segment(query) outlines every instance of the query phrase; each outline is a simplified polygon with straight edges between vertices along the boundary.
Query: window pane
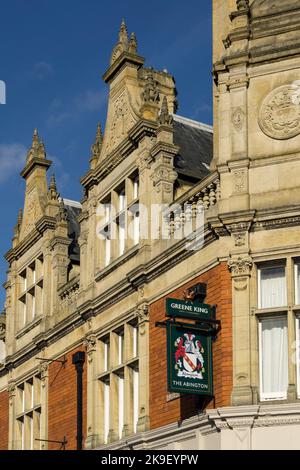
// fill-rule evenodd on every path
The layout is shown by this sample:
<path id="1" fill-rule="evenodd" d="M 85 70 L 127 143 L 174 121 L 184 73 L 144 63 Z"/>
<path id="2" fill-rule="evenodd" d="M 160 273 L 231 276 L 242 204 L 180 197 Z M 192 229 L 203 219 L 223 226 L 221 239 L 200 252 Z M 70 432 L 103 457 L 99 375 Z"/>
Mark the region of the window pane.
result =
<path id="1" fill-rule="evenodd" d="M 260 270 L 260 308 L 270 308 L 283 306 L 287 304 L 286 295 L 286 290 L 285 267 L 278 267 L 276 268 L 269 268 Z"/>
<path id="2" fill-rule="evenodd" d="M 138 417 L 139 403 L 139 392 L 138 394 L 139 386 L 139 374 L 138 370 L 133 370 L 133 426 L 134 432 L 137 432 Z"/>
<path id="3" fill-rule="evenodd" d="M 280 317 L 278 318 L 266 319 L 261 321 L 261 349 L 260 353 L 261 357 L 261 385 L 262 399 L 278 399 L 286 398 L 288 383 L 288 358 L 287 335 L 287 323 L 286 318 Z"/>
<path id="4" fill-rule="evenodd" d="M 139 214 L 138 211 L 134 216 L 134 244 L 138 244 L 139 242 L 140 234 L 139 225 L 140 221 Z"/>
<path id="5" fill-rule="evenodd" d="M 139 179 L 137 176 L 134 180 L 133 185 L 133 197 L 134 199 L 138 198 L 139 194 Z"/>
<path id="6" fill-rule="evenodd" d="M 110 354 L 110 344 L 108 340 L 107 341 L 103 343 L 104 349 L 104 372 L 109 370 L 110 364 L 109 358 Z"/>
<path id="7" fill-rule="evenodd" d="M 124 332 L 121 332 L 118 336 L 118 363 L 119 365 L 123 363 L 124 359 Z"/>
<path id="8" fill-rule="evenodd" d="M 138 326 L 134 327 L 133 326 L 132 330 L 133 348 L 133 358 L 135 358 L 138 354 Z"/>
<path id="9" fill-rule="evenodd" d="M 110 409 L 110 399 L 109 401 L 110 395 L 110 386 L 109 382 L 105 382 L 104 384 L 103 382 L 104 392 L 104 439 L 105 443 L 107 443 L 109 434 L 110 422 L 109 416 L 110 412 L 109 407 Z"/>
<path id="10" fill-rule="evenodd" d="M 121 256 L 125 251 L 125 224 L 122 220 L 119 225 L 119 255 Z"/>
<path id="11" fill-rule="evenodd" d="M 118 405 L 119 411 L 119 437 L 121 440 L 122 436 L 123 429 L 124 423 L 124 378 L 120 376 L 118 378 L 118 390 L 119 388 L 118 395 L 119 401 Z"/>

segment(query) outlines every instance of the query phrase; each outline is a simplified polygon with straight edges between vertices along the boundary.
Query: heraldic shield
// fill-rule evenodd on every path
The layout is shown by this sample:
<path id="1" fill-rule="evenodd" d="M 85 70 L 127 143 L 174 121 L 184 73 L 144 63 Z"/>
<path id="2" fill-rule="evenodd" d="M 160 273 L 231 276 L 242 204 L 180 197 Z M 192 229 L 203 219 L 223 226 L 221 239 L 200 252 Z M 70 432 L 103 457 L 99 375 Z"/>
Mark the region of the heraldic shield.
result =
<path id="1" fill-rule="evenodd" d="M 193 329 L 191 332 L 191 325 L 180 326 L 167 322 L 167 329 L 168 353 L 168 387 L 170 392 L 190 393 L 213 396 L 212 377 L 212 350 L 211 337 L 203 334 Z"/>

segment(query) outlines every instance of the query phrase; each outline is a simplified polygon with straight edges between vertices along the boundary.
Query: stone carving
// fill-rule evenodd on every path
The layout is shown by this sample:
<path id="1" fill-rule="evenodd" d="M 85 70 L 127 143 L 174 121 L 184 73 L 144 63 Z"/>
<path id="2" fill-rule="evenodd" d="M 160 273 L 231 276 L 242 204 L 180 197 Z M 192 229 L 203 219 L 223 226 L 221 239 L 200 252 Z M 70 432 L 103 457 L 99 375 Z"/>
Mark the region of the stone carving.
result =
<path id="1" fill-rule="evenodd" d="M 234 259 L 230 259 L 228 262 L 228 267 L 233 277 L 234 276 L 242 276 L 249 275 L 253 265 L 252 259 L 250 257 L 244 258 L 238 257 L 240 258 Z"/>
<path id="2" fill-rule="evenodd" d="M 245 119 L 245 114 L 241 107 L 238 107 L 234 109 L 232 115 L 232 122 L 235 129 L 238 132 L 242 131 L 243 127 L 244 129 Z"/>
<path id="3" fill-rule="evenodd" d="M 41 380 L 41 384 L 42 388 L 45 388 L 47 381 L 48 377 L 49 361 L 45 360 L 39 366 L 39 371 Z"/>
<path id="4" fill-rule="evenodd" d="M 244 246 L 246 243 L 246 232 L 238 232 L 233 234 L 235 245 L 237 247 Z"/>
<path id="5" fill-rule="evenodd" d="M 234 178 L 234 193 L 241 193 L 246 192 L 247 189 L 246 184 L 246 170 L 238 170 L 233 172 Z"/>
<path id="6" fill-rule="evenodd" d="M 264 99 L 259 114 L 259 124 L 262 131 L 271 138 L 280 140 L 289 139 L 300 134 L 300 88 L 297 84 L 292 84 L 279 87 L 274 90 Z"/>
<path id="7" fill-rule="evenodd" d="M 14 382 L 12 382 L 8 384 L 8 389 L 9 401 L 9 405 L 12 406 L 13 404 L 14 399 L 16 392 L 16 383 Z"/>
<path id="8" fill-rule="evenodd" d="M 109 152 L 113 150 L 126 136 L 131 127 L 134 125 L 135 121 L 130 111 L 129 103 L 126 91 L 123 91 L 113 104 L 113 108 L 110 128 L 108 142 L 106 147 L 106 151 Z"/>
<path id="9" fill-rule="evenodd" d="M 163 125 L 172 126 L 173 122 L 173 116 L 169 114 L 169 112 L 167 100 L 166 96 L 164 96 L 160 113 L 158 119 L 159 125 Z"/>
<path id="10" fill-rule="evenodd" d="M 90 364 L 93 360 L 93 354 L 96 350 L 97 344 L 97 338 L 95 335 L 91 335 L 87 337 L 86 337 L 84 341 L 84 345 L 86 348 L 87 353 L 88 361 Z"/>
<path id="11" fill-rule="evenodd" d="M 157 82 L 154 80 L 153 73 L 151 69 L 149 69 L 146 76 L 146 83 L 144 89 L 142 93 L 142 98 L 145 104 L 146 103 L 155 103 L 159 102 L 159 94 L 157 86 Z"/>
<path id="12" fill-rule="evenodd" d="M 242 11 L 244 10 L 248 11 L 249 9 L 249 0 L 237 0 L 236 2 L 238 11 Z"/>
<path id="13" fill-rule="evenodd" d="M 137 314 L 139 326 L 139 331 L 142 336 L 145 334 L 146 330 L 145 326 L 149 321 L 149 308 L 147 303 L 143 303 L 139 305 L 137 309 Z"/>

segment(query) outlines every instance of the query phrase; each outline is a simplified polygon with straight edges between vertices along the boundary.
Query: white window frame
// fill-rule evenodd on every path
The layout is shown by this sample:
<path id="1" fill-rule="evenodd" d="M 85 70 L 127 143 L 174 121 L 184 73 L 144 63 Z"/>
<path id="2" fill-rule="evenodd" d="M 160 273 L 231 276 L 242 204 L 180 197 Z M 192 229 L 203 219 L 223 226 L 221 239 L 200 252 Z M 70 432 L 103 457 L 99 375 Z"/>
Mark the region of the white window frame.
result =
<path id="1" fill-rule="evenodd" d="M 270 393 L 263 393 L 262 388 L 263 382 L 263 378 L 262 355 L 262 322 L 265 320 L 272 319 L 285 318 L 287 322 L 287 316 L 285 315 L 277 315 L 272 317 L 268 316 L 264 318 L 264 317 L 259 318 L 259 383 L 260 401 L 273 401 L 286 400 L 287 398 L 287 391 L 279 395 L 278 392 Z M 288 335 L 288 330 L 287 332 L 287 337 Z"/>

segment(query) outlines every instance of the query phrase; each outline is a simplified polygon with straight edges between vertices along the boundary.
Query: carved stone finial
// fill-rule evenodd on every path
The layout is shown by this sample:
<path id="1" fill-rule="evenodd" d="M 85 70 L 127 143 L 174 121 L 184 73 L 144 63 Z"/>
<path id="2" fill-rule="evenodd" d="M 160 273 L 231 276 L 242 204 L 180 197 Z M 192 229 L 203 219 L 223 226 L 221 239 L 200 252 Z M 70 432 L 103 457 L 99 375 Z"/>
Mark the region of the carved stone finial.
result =
<path id="1" fill-rule="evenodd" d="M 137 41 L 136 36 L 134 32 L 132 32 L 130 37 L 129 48 L 129 52 L 132 53 L 136 53 L 137 51 Z"/>
<path id="2" fill-rule="evenodd" d="M 48 199 L 52 201 L 57 201 L 59 196 L 59 194 L 57 191 L 56 181 L 54 173 L 53 173 L 51 177 L 50 182 L 48 194 Z"/>
<path id="3" fill-rule="evenodd" d="M 59 211 L 57 215 L 57 222 L 66 222 L 68 218 L 66 208 L 65 208 L 63 199 L 61 199 L 59 205 Z"/>
<path id="4" fill-rule="evenodd" d="M 146 76 L 146 82 L 142 96 L 144 103 L 155 103 L 159 102 L 159 94 L 157 86 L 157 82 L 154 79 L 152 69 L 149 69 Z"/>
<path id="5" fill-rule="evenodd" d="M 243 10 L 248 11 L 249 9 L 249 0 L 236 0 L 237 7 L 238 11 L 242 11 Z"/>
<path id="6" fill-rule="evenodd" d="M 23 217 L 23 210 L 24 209 L 20 208 L 18 214 L 18 225 L 19 229 L 22 223 Z"/>
<path id="7" fill-rule="evenodd" d="M 158 121 L 160 125 L 166 125 L 171 126 L 173 123 L 173 118 L 169 113 L 167 99 L 165 95 L 163 99 L 160 115 L 159 113 Z"/>
<path id="8" fill-rule="evenodd" d="M 90 165 L 93 170 L 95 168 L 100 157 L 101 149 L 103 141 L 103 137 L 100 123 L 99 122 L 97 129 L 96 137 L 94 143 L 91 147 L 91 153 L 92 153 L 90 161 Z"/>
<path id="9" fill-rule="evenodd" d="M 91 146 L 92 156 L 96 156 L 98 158 L 100 155 L 101 148 L 103 140 L 103 137 L 100 122 L 97 127 L 97 129 L 95 141 L 93 145 Z"/>
<path id="10" fill-rule="evenodd" d="M 46 158 L 46 153 L 44 143 L 40 140 L 39 136 L 38 131 L 39 130 L 35 129 L 33 134 L 32 145 L 28 152 L 27 157 L 27 161 L 29 161 L 33 159 L 34 158 Z"/>
<path id="11" fill-rule="evenodd" d="M 127 46 L 128 42 L 128 34 L 126 24 L 124 19 L 122 19 L 122 21 L 119 34 L 119 39 L 120 43 L 121 43 Z"/>

